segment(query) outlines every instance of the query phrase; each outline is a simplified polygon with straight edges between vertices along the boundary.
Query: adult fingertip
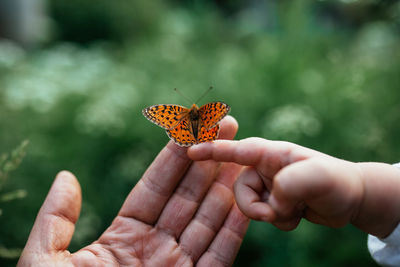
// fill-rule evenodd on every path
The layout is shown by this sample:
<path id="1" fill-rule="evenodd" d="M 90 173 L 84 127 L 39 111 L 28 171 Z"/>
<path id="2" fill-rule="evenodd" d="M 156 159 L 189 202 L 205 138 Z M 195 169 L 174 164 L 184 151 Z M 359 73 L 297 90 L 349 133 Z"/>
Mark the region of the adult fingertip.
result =
<path id="1" fill-rule="evenodd" d="M 76 177 L 69 171 L 63 170 L 58 173 L 47 197 L 44 204 L 45 209 L 47 213 L 61 214 L 65 217 L 70 219 L 71 222 L 76 222 L 79 216 L 81 205 L 81 188 L 79 183 Z"/>
<path id="2" fill-rule="evenodd" d="M 220 123 L 220 127 L 221 127 L 218 139 L 227 139 L 229 140 L 234 138 L 237 132 L 238 128 L 238 123 L 235 118 L 229 115 L 228 114 Z"/>
<path id="3" fill-rule="evenodd" d="M 81 190 L 80 185 L 77 179 L 74 174 L 69 171 L 65 170 L 62 170 L 57 174 L 55 179 L 54 184 L 59 183 L 61 183 L 72 186 L 73 187 L 79 189 L 73 191 L 78 191 L 79 195 Z"/>
<path id="4" fill-rule="evenodd" d="M 81 204 L 81 191 L 79 183 L 73 174 L 67 171 L 61 171 L 57 174 L 49 192 L 39 212 L 27 243 L 23 252 L 28 251 L 39 251 L 41 252 L 46 251 L 53 252 L 64 251 L 70 243 L 74 230 L 74 226 L 79 216 Z"/>
<path id="5" fill-rule="evenodd" d="M 75 180 L 76 178 L 71 172 L 66 170 L 61 170 L 63 171 L 58 172 L 56 176 L 56 179 L 68 179 Z"/>

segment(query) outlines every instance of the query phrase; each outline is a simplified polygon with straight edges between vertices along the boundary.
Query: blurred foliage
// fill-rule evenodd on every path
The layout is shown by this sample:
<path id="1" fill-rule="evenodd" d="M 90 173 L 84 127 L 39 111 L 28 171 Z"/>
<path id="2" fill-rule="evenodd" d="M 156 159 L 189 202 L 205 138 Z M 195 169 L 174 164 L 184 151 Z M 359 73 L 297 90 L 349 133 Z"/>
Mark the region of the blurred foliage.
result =
<path id="1" fill-rule="evenodd" d="M 26 153 L 25 150 L 29 142 L 25 139 L 18 147 L 13 150 L 10 154 L 6 153 L 0 155 L 0 192 L 8 177 L 10 172 L 16 169 L 20 164 Z M 4 198 L 4 197 L 0 198 L 0 200 Z"/>
<path id="2" fill-rule="evenodd" d="M 102 233 L 114 218 L 127 194 L 168 139 L 164 131 L 148 122 L 140 113 L 145 106 L 161 103 L 189 104 L 172 90 L 175 86 L 194 100 L 212 84 L 215 88 L 199 104 L 215 100 L 224 101 L 232 107 L 231 114 L 239 121 L 238 139 L 253 136 L 291 141 L 342 158 L 354 161 L 381 161 L 390 163 L 400 161 L 400 104 L 400 42 L 399 37 L 400 3 L 391 1 L 321 1 L 313 3 L 306 1 L 226 1 L 97 1 L 80 0 L 76 1 L 49 1 L 53 24 L 53 40 L 40 50 L 26 51 L 11 42 L 0 41 L 0 142 L 2 149 L 10 150 L 21 139 L 30 139 L 30 152 L 23 165 L 13 173 L 19 178 L 10 180 L 4 190 L 13 191 L 23 187 L 30 193 L 23 201 L 5 202 L 1 218 L 0 242 L 8 247 L 23 247 L 41 204 L 57 172 L 65 168 L 76 174 L 82 186 L 83 206 L 71 247 L 72 251 L 90 243 Z M 342 229 L 331 229 L 304 222 L 294 231 L 285 233 L 263 223 L 252 222 L 235 266 L 375 266 L 367 251 L 365 234 L 350 226 Z M 0 259 L 1 266 L 15 265 L 15 261 Z M 380 14 L 370 15 L 374 7 Z"/>
<path id="3" fill-rule="evenodd" d="M 11 201 L 16 199 L 20 199 L 25 198 L 27 194 L 26 190 L 22 189 L 18 189 L 10 192 L 3 192 L 3 188 L 5 185 L 9 176 L 10 172 L 16 170 L 20 164 L 25 155 L 26 146 L 28 145 L 28 141 L 24 140 L 18 147 L 13 150 L 10 154 L 6 153 L 0 155 L 0 217 L 2 214 L 2 203 Z M 0 258 L 5 258 L 14 259 L 18 258 L 22 250 L 18 248 L 9 248 L 0 243 Z"/>

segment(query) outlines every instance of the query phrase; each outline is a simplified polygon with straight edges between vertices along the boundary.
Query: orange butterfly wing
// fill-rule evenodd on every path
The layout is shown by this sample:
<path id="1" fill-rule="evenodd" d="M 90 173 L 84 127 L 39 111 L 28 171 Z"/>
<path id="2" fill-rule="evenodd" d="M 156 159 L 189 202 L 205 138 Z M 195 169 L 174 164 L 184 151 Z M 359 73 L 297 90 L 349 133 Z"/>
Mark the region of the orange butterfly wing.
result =
<path id="1" fill-rule="evenodd" d="M 221 120 L 227 115 L 230 110 L 230 107 L 226 104 L 222 102 L 213 102 L 204 105 L 199 108 L 199 112 L 201 123 L 201 125 L 205 127 L 207 129 L 209 129 L 213 127 Z"/>
<path id="2" fill-rule="evenodd" d="M 166 131 L 169 138 L 175 141 L 178 145 L 186 147 L 190 146 L 197 143 L 197 140 L 195 139 L 191 130 L 191 122 L 187 119 L 183 119 L 175 128 L 171 129 L 167 129 Z"/>
<path id="3" fill-rule="evenodd" d="M 154 105 L 143 109 L 142 113 L 147 119 L 165 129 L 173 129 L 187 116 L 189 109 L 182 106 L 176 105 L 166 105 L 160 104 L 162 105 Z"/>
<path id="4" fill-rule="evenodd" d="M 201 143 L 214 140 L 218 137 L 219 129 L 219 124 L 208 130 L 204 127 L 201 127 L 196 141 L 191 130 L 190 122 L 184 118 L 178 126 L 170 130 L 166 130 L 168 136 L 178 144 L 178 145 L 186 147 L 190 146 L 194 144 Z"/>
<path id="5" fill-rule="evenodd" d="M 222 102 L 213 102 L 202 106 L 198 109 L 200 128 L 196 139 L 193 134 L 192 127 L 192 122 L 189 113 L 190 109 L 177 105 L 154 105 L 143 109 L 143 115 L 148 119 L 166 130 L 166 132 L 170 139 L 174 140 L 178 145 L 186 147 L 199 143 L 215 140 L 218 136 L 219 130 L 218 122 L 230 112 L 230 107 L 226 104 Z"/>
<path id="6" fill-rule="evenodd" d="M 201 143 L 215 140 L 217 139 L 219 131 L 219 125 L 217 124 L 216 126 L 208 130 L 207 131 L 205 127 L 201 127 L 200 132 L 198 138 L 198 142 L 196 143 Z"/>

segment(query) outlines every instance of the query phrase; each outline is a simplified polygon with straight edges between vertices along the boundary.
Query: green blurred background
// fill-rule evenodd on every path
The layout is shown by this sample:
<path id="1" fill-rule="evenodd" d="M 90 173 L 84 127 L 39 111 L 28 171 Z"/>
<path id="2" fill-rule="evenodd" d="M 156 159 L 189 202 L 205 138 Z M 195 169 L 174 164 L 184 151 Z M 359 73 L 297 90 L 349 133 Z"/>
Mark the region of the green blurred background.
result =
<path id="1" fill-rule="evenodd" d="M 0 154 L 10 152 L 24 140 L 29 140 L 24 160 L 0 188 L 0 195 L 25 189 L 26 197 L 0 202 L 0 266 L 15 266 L 19 249 L 24 246 L 38 210 L 57 172 L 64 169 L 72 171 L 80 181 L 83 193 L 83 208 L 70 249 L 74 251 L 92 242 L 106 229 L 118 211 L 126 196 L 155 156 L 168 140 L 164 131 L 146 120 L 140 112 L 145 106 L 161 103 L 189 104 L 171 89 L 178 88 L 186 95 L 195 99 L 211 85 L 215 87 L 198 105 L 219 99 L 231 105 L 231 113 L 239 122 L 238 139 L 254 136 L 291 141 L 350 161 L 381 161 L 391 163 L 400 162 L 400 5 L 398 1 L 358 0 L 328 1 L 270 1 L 210 0 L 206 1 L 116 0 L 37 1 L 38 5 L 29 4 L 25 10 L 33 14 L 26 20 L 3 8 L 14 1 L 2 0 L 3 18 L 0 22 L 3 37 L 0 41 Z M 338 230 L 303 222 L 293 232 L 282 232 L 267 224 L 252 222 L 234 266 L 376 266 L 367 251 L 366 234 L 350 226 Z"/>

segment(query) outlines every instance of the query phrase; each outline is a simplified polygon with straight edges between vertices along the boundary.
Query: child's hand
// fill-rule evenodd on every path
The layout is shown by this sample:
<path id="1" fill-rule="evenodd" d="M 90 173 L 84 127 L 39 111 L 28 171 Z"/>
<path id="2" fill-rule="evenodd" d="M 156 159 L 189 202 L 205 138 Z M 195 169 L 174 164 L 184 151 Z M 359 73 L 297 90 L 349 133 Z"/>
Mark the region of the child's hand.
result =
<path id="1" fill-rule="evenodd" d="M 232 141 L 222 140 L 194 146 L 189 149 L 188 154 L 193 160 L 200 160 L 213 159 L 217 161 L 233 162 L 246 166 L 243 170 L 235 184 L 234 190 L 237 203 L 244 214 L 253 219 L 270 222 L 282 230 L 291 230 L 297 227 L 299 221 L 303 217 L 312 222 L 332 227 L 339 227 L 352 223 L 367 232 L 383 237 L 389 234 L 399 221 L 400 195 L 400 171 L 390 165 L 375 163 L 354 163 L 338 159 L 319 152 L 286 142 L 272 141 L 259 138 L 250 138 L 238 141 Z"/>

